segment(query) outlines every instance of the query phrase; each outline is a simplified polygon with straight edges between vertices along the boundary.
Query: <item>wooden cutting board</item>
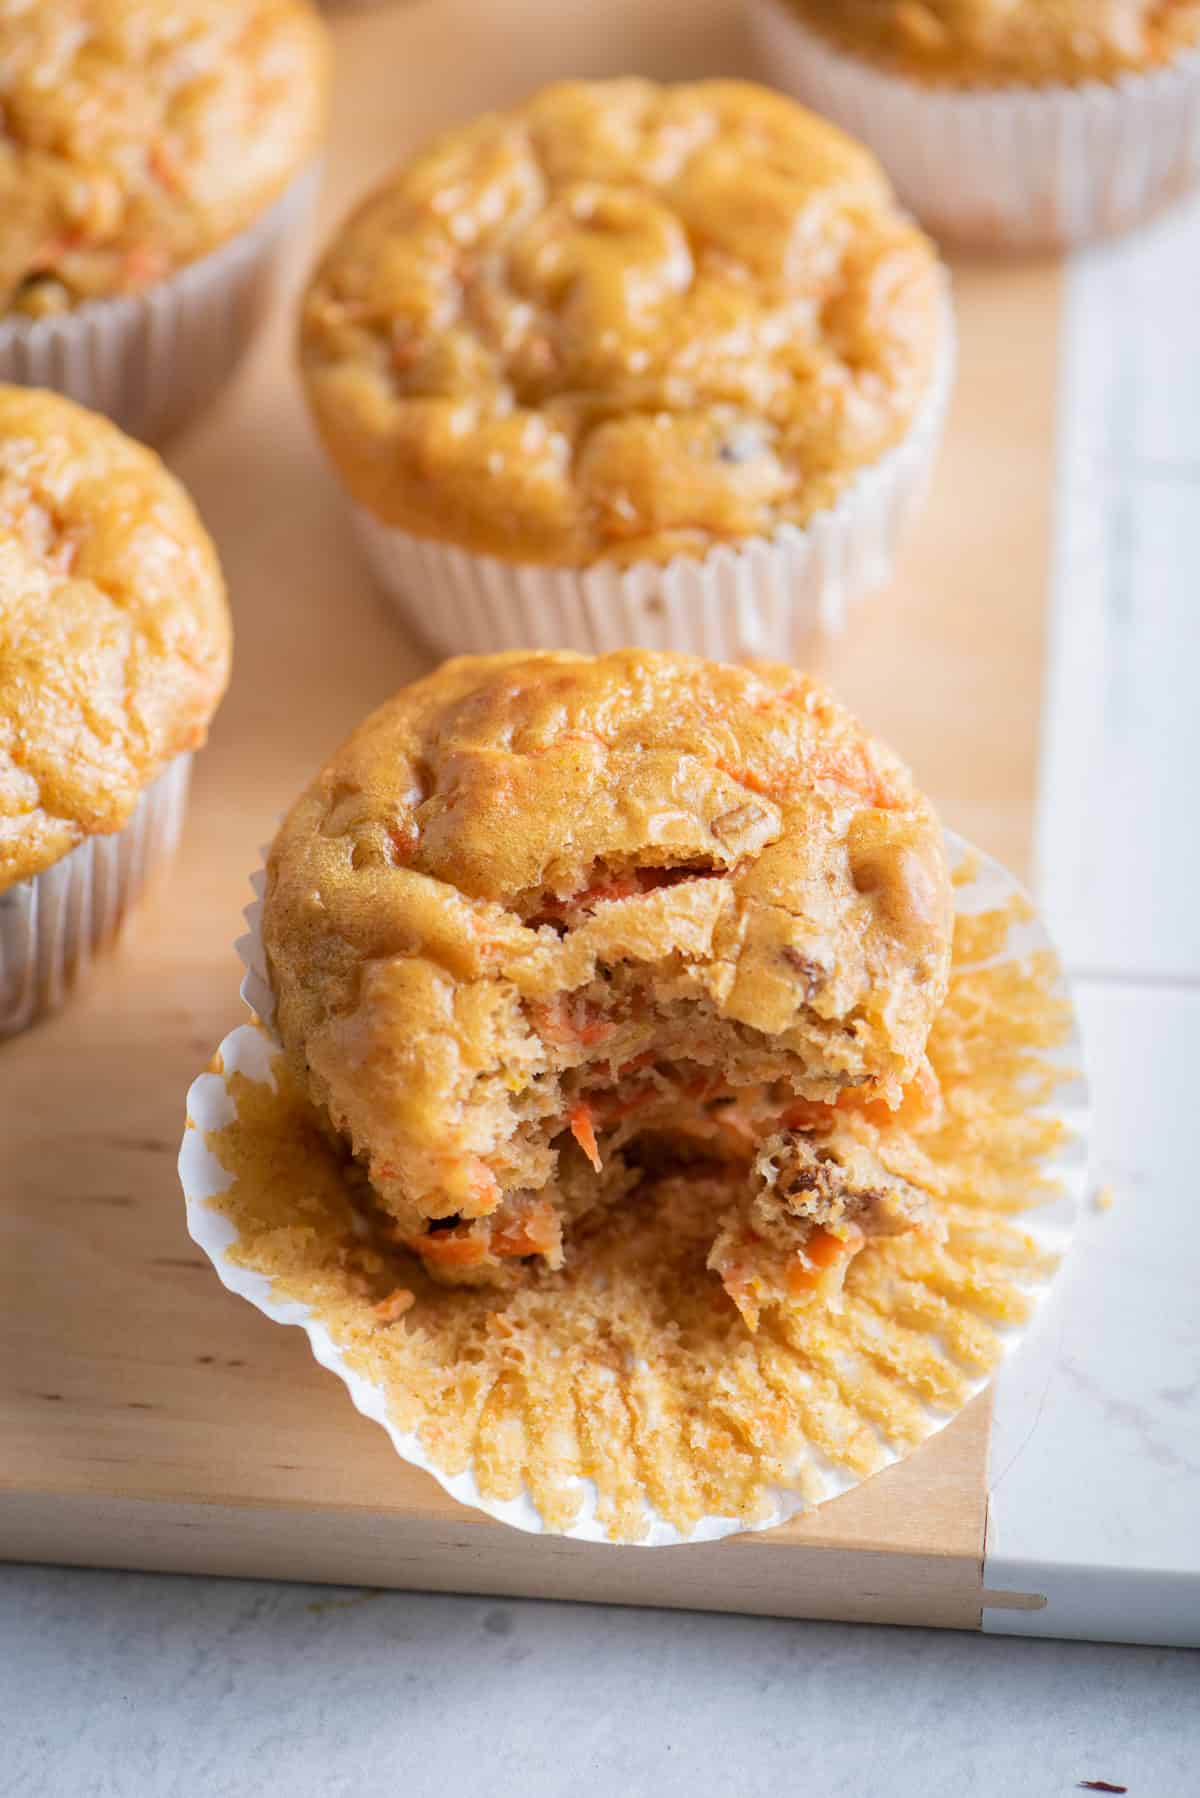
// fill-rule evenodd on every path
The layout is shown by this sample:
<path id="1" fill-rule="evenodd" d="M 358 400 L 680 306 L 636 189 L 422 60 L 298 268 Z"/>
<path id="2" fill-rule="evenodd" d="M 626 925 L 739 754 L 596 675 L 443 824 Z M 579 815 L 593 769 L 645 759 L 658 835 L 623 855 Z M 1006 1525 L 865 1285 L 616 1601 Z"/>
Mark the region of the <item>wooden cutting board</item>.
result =
<path id="1" fill-rule="evenodd" d="M 0 1048 L 0 1557 L 980 1627 L 989 1406 L 986 1396 L 910 1459 L 816 1514 L 765 1535 L 655 1554 L 528 1537 L 454 1505 L 429 1478 L 396 1460 L 383 1433 L 354 1413 L 339 1382 L 316 1366 L 299 1331 L 280 1329 L 224 1291 L 187 1235 L 175 1171 L 187 1085 L 241 1014 L 234 949 L 250 869 L 279 812 L 361 714 L 427 664 L 373 591 L 308 428 L 289 361 L 290 317 L 284 307 L 235 388 L 169 459 L 195 494 L 224 559 L 237 622 L 236 679 L 199 766 L 182 856 L 131 932 L 62 1017 Z M 1023 872 L 1029 856 L 1041 692 L 1059 282 L 1055 266 L 956 264 L 961 370 L 935 489 L 892 589 L 864 603 L 841 641 L 813 647 L 810 665 L 909 759 L 953 827 Z M 642 72 L 663 77 L 753 72 L 737 4 L 724 0 L 609 0 L 603 8 L 557 0 L 428 0 L 337 17 L 337 91 L 322 231 L 377 174 L 430 131 L 558 75 Z"/>

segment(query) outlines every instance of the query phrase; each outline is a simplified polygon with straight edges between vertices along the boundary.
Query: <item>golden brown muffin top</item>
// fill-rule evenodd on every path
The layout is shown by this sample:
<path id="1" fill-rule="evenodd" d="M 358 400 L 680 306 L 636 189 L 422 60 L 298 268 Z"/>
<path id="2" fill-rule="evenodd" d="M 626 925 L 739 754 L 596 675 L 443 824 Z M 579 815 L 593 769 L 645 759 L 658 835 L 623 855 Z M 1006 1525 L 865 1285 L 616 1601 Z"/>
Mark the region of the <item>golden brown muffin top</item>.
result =
<path id="1" fill-rule="evenodd" d="M 1074 85 L 1088 81 L 1112 82 L 1123 74 L 1158 68 L 1200 41 L 1200 4 L 1195 0 L 788 0 L 801 15 L 846 50 L 876 60 L 902 74 L 933 83 L 973 87 Z"/>
<path id="2" fill-rule="evenodd" d="M 57 395 L 0 385 L 0 891 L 48 866 L 90 834 L 114 832 L 126 822 L 141 792 L 175 754 L 199 745 L 227 682 L 230 657 L 230 623 L 216 553 L 186 493 L 151 451 L 125 437 L 115 426 Z"/>
<path id="3" fill-rule="evenodd" d="M 517 561 L 580 565 L 601 558 L 661 560 L 808 521 L 905 434 L 930 383 L 943 325 L 942 280 L 933 246 L 899 213 L 884 175 L 868 151 L 786 98 L 750 84 L 721 80 L 671 88 L 632 79 L 554 84 L 519 107 L 447 133 L 386 181 L 348 220 L 321 262 L 302 307 L 301 359 L 311 405 L 326 446 L 353 496 L 389 525 Z"/>
<path id="4" fill-rule="evenodd" d="M 325 30 L 306 0 L 19 0 L 0 0 L 0 311 L 42 316 L 88 300 L 139 291 L 241 231 L 275 198 L 312 152 L 321 134 L 327 81 Z"/>
<path id="5" fill-rule="evenodd" d="M 605 981 L 614 1005 L 641 979 L 665 1030 L 681 1017 L 737 1028 L 739 1046 L 789 1053 L 797 1091 L 825 1099 L 864 1083 L 893 1100 L 916 1069 L 946 987 L 952 911 L 939 825 L 902 764 L 806 678 L 776 664 L 747 670 L 664 653 L 628 651 L 597 658 L 550 652 L 457 658 L 398 694 L 363 723 L 289 813 L 271 850 L 263 929 L 281 1036 L 310 1095 L 369 1162 L 377 1186 L 397 1175 L 449 1192 L 470 1156 L 489 1157 L 524 1104 L 533 1118 L 559 1042 L 607 1044 Z"/>

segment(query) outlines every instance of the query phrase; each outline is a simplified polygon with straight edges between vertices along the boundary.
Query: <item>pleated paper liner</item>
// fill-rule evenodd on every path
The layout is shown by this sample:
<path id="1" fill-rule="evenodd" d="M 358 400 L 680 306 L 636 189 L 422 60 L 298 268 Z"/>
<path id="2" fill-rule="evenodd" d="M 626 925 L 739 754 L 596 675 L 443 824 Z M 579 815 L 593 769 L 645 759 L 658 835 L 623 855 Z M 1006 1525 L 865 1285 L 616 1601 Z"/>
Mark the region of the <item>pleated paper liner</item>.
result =
<path id="1" fill-rule="evenodd" d="M 834 505 L 802 526 L 786 525 L 773 535 L 718 546 L 703 556 L 679 556 L 665 564 L 645 561 L 626 566 L 607 560 L 580 569 L 517 563 L 479 554 L 386 525 L 360 505 L 351 514 L 374 574 L 405 625 L 444 655 L 538 646 L 600 654 L 629 646 L 680 651 L 731 662 L 757 656 L 788 661 L 813 631 L 839 632 L 852 601 L 887 583 L 904 535 L 924 499 L 941 436 L 955 367 L 954 317 L 947 280 L 943 312 L 941 352 L 927 393 L 905 437 L 875 464 L 862 470 Z"/>
<path id="2" fill-rule="evenodd" d="M 192 756 L 183 752 L 143 791 L 125 827 L 110 834 L 91 836 L 45 870 L 0 892 L 0 1040 L 13 1035 L 60 1008 L 85 974 L 96 954 L 116 939 L 150 878 L 175 852 L 184 818 Z"/>
<path id="3" fill-rule="evenodd" d="M 319 184 L 318 165 L 304 169 L 257 221 L 223 245 L 137 294 L 89 301 L 62 314 L 39 319 L 0 316 L 0 381 L 54 390 L 107 417 L 133 436 L 156 443 L 175 433 L 204 410 L 235 371 L 267 311 L 289 252 L 310 217 Z"/>
<path id="4" fill-rule="evenodd" d="M 1177 197 L 1200 178 L 1200 52 L 1184 52 L 1162 68 L 1082 85 L 960 90 L 914 81 L 836 48 L 785 0 L 749 0 L 750 25 L 766 77 L 867 144 L 881 160 L 902 200 L 931 231 L 955 242 L 1010 251 L 1072 247 L 1131 227 Z"/>
<path id="5" fill-rule="evenodd" d="M 520 1529 L 656 1547 L 766 1527 L 842 1493 L 908 1454 L 961 1410 L 1025 1334 L 1066 1250 L 1086 1178 L 1086 1100 L 1076 1019 L 1047 935 L 1010 875 L 956 843 L 958 913 L 951 989 L 928 1046 L 946 1098 L 943 1122 L 915 1139 L 890 1127 L 883 1149 L 899 1167 L 921 1156 L 947 1233 L 942 1244 L 917 1236 L 872 1240 L 851 1263 L 840 1310 L 768 1313 L 752 1336 L 704 1263 L 714 1226 L 702 1183 L 679 1179 L 614 1209 L 576 1249 L 566 1269 L 512 1293 L 437 1287 L 378 1231 L 367 1192 L 282 1075 L 252 906 L 244 995 L 260 1016 L 231 1034 L 191 1090 L 180 1167 L 190 1231 L 227 1285 L 277 1321 L 303 1327 L 318 1362 L 340 1375 L 358 1409 L 384 1426 L 402 1458 L 429 1471 L 453 1497 Z"/>

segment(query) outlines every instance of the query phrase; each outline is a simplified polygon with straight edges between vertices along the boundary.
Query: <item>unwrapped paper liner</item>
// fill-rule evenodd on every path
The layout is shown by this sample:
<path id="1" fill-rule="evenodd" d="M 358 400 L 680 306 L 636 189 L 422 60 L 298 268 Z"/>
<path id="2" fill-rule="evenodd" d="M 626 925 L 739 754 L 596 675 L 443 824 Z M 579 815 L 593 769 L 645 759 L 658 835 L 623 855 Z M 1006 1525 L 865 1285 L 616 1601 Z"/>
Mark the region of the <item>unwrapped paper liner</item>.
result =
<path id="1" fill-rule="evenodd" d="M 19 1033 L 40 1018 L 59 1009 L 100 948 L 115 939 L 151 875 L 174 854 L 182 826 L 192 757 L 188 752 L 175 757 L 160 776 L 144 790 L 124 827 L 110 834 L 90 836 L 48 868 L 0 893 L 0 1039 Z"/>
<path id="2" fill-rule="evenodd" d="M 352 516 L 372 570 L 403 622 L 440 653 L 491 652 L 531 646 L 596 654 L 633 646 L 732 661 L 757 657 L 790 660 L 813 631 L 839 632 L 851 601 L 886 583 L 899 545 L 925 494 L 941 435 L 955 367 L 954 319 L 947 283 L 939 354 L 930 386 L 904 439 L 872 466 L 859 474 L 834 505 L 802 526 L 785 525 L 774 535 L 716 547 L 703 557 L 678 556 L 665 564 L 643 561 L 627 566 L 604 560 L 582 569 L 521 564 L 478 554 L 384 524 L 363 506 L 354 506 Z"/>
<path id="3" fill-rule="evenodd" d="M 0 315 L 0 381 L 54 390 L 107 417 L 132 435 L 146 441 L 161 441 L 198 416 L 234 372 L 268 308 L 289 249 L 310 215 L 319 183 L 319 168 L 306 167 L 259 219 L 220 247 L 138 293 L 88 301 L 63 313 L 39 319 Z"/>
<path id="4" fill-rule="evenodd" d="M 262 1024 L 241 1025 L 223 1040 L 215 1060 L 221 1072 L 201 1074 L 189 1090 L 187 1124 L 179 1159 L 189 1232 L 211 1261 L 223 1284 L 275 1321 L 304 1329 L 316 1360 L 344 1381 L 356 1409 L 385 1428 L 398 1455 L 427 1472 L 455 1499 L 518 1529 L 596 1542 L 613 1540 L 596 1516 L 597 1490 L 589 1478 L 574 1479 L 582 1501 L 574 1522 L 568 1528 L 549 1530 L 527 1490 L 514 1500 L 499 1499 L 481 1491 L 471 1468 L 449 1475 L 432 1460 L 417 1431 L 402 1431 L 388 1415 L 385 1391 L 352 1368 L 323 1322 L 304 1303 L 275 1296 L 271 1277 L 235 1261 L 229 1252 L 237 1240 L 233 1225 L 211 1201 L 230 1185 L 230 1177 L 206 1142 L 207 1134 L 225 1129 L 237 1115 L 228 1080 L 233 1074 L 273 1086 L 272 1062 L 280 1049 L 269 1031 L 275 1010 L 258 925 L 265 876 L 260 870 L 252 882 L 260 900 L 246 910 L 250 931 L 237 945 L 246 968 L 241 995 Z M 1043 1250 L 1060 1261 L 1068 1246 L 1086 1187 L 1089 1114 L 1077 1020 L 1072 1007 L 1070 1039 L 1043 1057 L 1071 1076 L 1047 1111 L 1065 1126 L 1067 1135 L 1041 1171 L 1061 1188 L 1060 1196 L 1013 1219 Z M 808 1446 L 804 1469 L 822 1485 L 819 1500 L 808 1499 L 798 1487 L 771 1487 L 769 1513 L 753 1521 L 731 1516 L 704 1516 L 688 1535 L 645 1505 L 645 1533 L 635 1539 L 640 1546 L 662 1546 L 715 1540 L 736 1533 L 773 1527 L 815 1502 L 823 1503 L 862 1483 L 863 1476 L 823 1458 Z M 991 912 L 1021 897 L 1019 886 L 1003 868 L 946 833 L 952 866 L 969 858 L 978 871 L 969 883 L 955 889 L 958 913 Z M 1043 926 L 1032 918 L 1012 926 L 1001 962 L 1052 949 Z M 1054 1276 L 1013 1281 L 1035 1305 L 1029 1322 L 1019 1326 L 993 1325 L 1007 1355 L 1027 1333 Z M 925 1439 L 941 1430 L 963 1406 L 948 1412 L 925 1407 Z M 967 1381 L 963 1405 L 991 1381 L 996 1369 Z M 912 1451 L 883 1441 L 883 1467 Z"/>
<path id="5" fill-rule="evenodd" d="M 837 49 L 783 0 L 749 0 L 752 32 L 769 79 L 867 144 L 880 159 L 904 204 L 936 235 L 978 247 L 1011 250 L 1068 248 L 1127 229 L 1190 187 L 1200 176 L 1200 51 L 1185 51 L 1161 68 L 1121 76 L 1110 83 L 981 89 L 943 88 L 908 78 Z"/>

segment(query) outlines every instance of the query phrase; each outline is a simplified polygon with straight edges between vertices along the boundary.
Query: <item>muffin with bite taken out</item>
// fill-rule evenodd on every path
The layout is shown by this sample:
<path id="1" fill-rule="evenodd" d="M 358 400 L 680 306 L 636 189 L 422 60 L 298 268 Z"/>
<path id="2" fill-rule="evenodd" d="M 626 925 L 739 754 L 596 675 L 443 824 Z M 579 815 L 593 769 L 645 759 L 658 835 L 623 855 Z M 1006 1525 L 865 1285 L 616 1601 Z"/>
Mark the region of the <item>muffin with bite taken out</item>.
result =
<path id="1" fill-rule="evenodd" d="M 262 928 L 279 1034 L 294 1078 L 354 1162 L 387 1229 L 440 1280 L 511 1286 L 557 1268 L 602 1215 L 683 1166 L 714 1180 L 711 1266 L 752 1329 L 762 1308 L 828 1299 L 869 1235 L 936 1227 L 917 1167 L 901 1175 L 874 1155 L 872 1115 L 938 1100 L 923 1051 L 947 988 L 953 912 L 940 828 L 904 766 L 806 678 L 774 664 L 744 670 L 676 655 L 631 651 L 598 658 L 551 652 L 460 658 L 404 690 L 365 721 L 291 810 L 270 852 Z"/>

